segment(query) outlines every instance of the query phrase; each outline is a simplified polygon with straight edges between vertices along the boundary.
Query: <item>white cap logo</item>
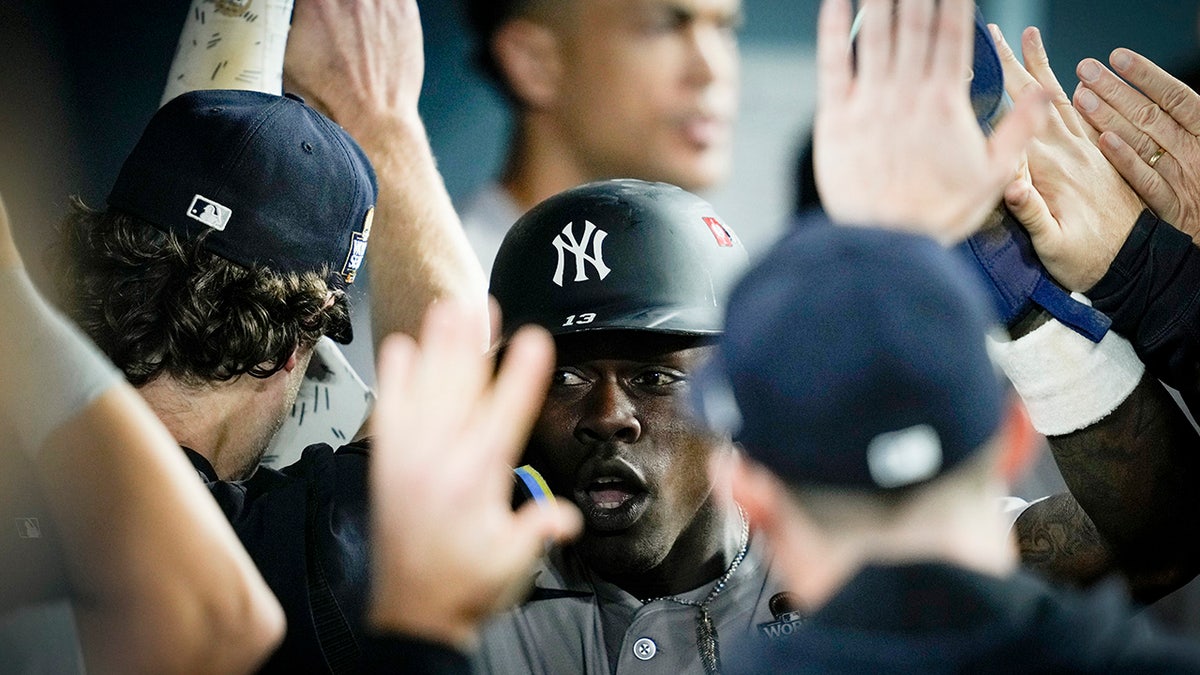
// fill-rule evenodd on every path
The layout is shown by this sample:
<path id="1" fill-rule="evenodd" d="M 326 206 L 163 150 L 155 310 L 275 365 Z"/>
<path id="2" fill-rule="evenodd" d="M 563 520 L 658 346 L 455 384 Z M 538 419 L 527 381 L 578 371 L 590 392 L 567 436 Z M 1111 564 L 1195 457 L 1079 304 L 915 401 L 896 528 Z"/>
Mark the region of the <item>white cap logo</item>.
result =
<path id="1" fill-rule="evenodd" d="M 601 281 L 612 271 L 604 263 L 602 246 L 607 233 L 588 221 L 586 221 L 582 240 L 577 240 L 572 230 L 573 222 L 567 224 L 552 242 L 558 256 L 556 270 L 552 281 L 562 288 L 565 259 L 565 254 L 569 252 L 574 255 L 576 273 L 573 281 L 588 281 L 585 263 L 591 263 Z M 586 253 L 590 242 L 591 254 Z"/>
<path id="2" fill-rule="evenodd" d="M 867 450 L 867 463 L 872 479 L 880 488 L 893 488 L 913 484 L 933 477 L 941 467 L 943 459 L 942 447 L 936 430 L 928 424 L 921 424 L 912 427 L 879 435 L 872 439 Z"/>
<path id="3" fill-rule="evenodd" d="M 232 214 L 231 209 L 196 193 L 187 212 L 188 217 L 198 221 L 213 229 L 220 231 L 224 230 Z"/>

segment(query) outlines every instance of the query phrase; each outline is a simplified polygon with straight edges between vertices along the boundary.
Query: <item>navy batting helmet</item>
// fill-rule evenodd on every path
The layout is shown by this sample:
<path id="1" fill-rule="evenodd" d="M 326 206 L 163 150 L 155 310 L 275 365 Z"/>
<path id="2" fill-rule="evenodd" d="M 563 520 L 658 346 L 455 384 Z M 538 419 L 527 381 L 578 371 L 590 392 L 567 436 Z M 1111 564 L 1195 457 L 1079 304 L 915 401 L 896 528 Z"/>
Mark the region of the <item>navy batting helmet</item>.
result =
<path id="1" fill-rule="evenodd" d="M 740 240 L 703 199 L 672 185 L 634 180 L 611 180 L 587 184 L 559 193 L 536 206 L 513 225 L 498 251 L 491 277 L 491 291 L 501 306 L 506 337 L 522 324 L 537 323 L 556 335 L 599 329 L 629 329 L 693 335 L 719 334 L 722 330 L 724 298 L 748 261 Z"/>

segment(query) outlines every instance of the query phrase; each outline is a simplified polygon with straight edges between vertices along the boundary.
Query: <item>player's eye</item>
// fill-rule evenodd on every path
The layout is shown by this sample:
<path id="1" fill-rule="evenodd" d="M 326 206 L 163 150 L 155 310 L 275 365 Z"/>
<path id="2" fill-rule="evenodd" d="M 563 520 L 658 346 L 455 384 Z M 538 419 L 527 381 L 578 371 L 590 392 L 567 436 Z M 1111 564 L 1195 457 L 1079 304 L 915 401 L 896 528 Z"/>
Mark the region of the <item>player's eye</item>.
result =
<path id="1" fill-rule="evenodd" d="M 692 19 L 691 15 L 684 11 L 668 7 L 651 7 L 640 16 L 638 23 L 640 29 L 648 35 L 656 35 L 674 32 L 687 26 Z"/>
<path id="2" fill-rule="evenodd" d="M 566 387 L 583 385 L 587 382 L 580 374 L 575 371 L 568 369 L 561 368 L 555 370 L 552 376 L 552 386 L 559 387 Z"/>
<path id="3" fill-rule="evenodd" d="M 670 386 L 685 381 L 686 377 L 681 373 L 674 371 L 662 369 L 651 369 L 640 373 L 631 381 L 638 386 L 656 388 Z"/>

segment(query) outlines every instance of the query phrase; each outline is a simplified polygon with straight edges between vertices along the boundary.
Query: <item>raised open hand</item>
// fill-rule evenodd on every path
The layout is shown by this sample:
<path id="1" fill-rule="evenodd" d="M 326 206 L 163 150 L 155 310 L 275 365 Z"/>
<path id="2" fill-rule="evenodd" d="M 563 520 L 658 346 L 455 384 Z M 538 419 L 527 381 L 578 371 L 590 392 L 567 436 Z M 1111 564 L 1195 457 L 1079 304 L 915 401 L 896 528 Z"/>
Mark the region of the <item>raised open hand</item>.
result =
<path id="1" fill-rule="evenodd" d="M 1097 143 L 1104 154 L 1151 209 L 1162 218 L 1190 235 L 1195 242 L 1200 242 L 1200 95 L 1144 57 L 1128 49 L 1116 49 L 1109 58 L 1119 77 L 1094 58 L 1081 61 L 1076 71 L 1081 81 L 1074 94 L 1075 107 L 1089 124 L 1101 133 Z"/>
<path id="2" fill-rule="evenodd" d="M 831 219 L 841 223 L 889 226 L 927 234 L 947 243 L 958 242 L 980 227 L 1016 173 L 1022 151 L 1046 117 L 1044 100 L 1038 90 L 1026 90 L 990 139 L 981 131 L 969 99 L 968 77 L 972 64 L 974 3 L 969 0 L 865 0 L 863 26 L 856 43 L 857 68 L 851 52 L 849 0 L 825 0 L 818 26 L 818 107 L 814 130 L 815 170 L 822 201 Z"/>
<path id="3" fill-rule="evenodd" d="M 371 474 L 374 578 L 371 617 L 377 627 L 459 645 L 469 644 L 479 623 L 492 612 L 513 601 L 530 580 L 528 574 L 547 542 L 573 537 L 581 528 L 581 518 L 573 506 L 563 500 L 546 506 L 530 502 L 514 513 L 510 505 L 513 486 L 512 466 L 520 454 L 546 392 L 553 363 L 553 345 L 549 335 L 539 328 L 524 328 L 511 340 L 501 366 L 493 379 L 491 361 L 480 353 L 471 313 L 453 302 L 433 304 L 426 316 L 418 343 L 399 333 L 384 340 L 379 356 L 379 403 L 372 420 L 373 442 Z"/>

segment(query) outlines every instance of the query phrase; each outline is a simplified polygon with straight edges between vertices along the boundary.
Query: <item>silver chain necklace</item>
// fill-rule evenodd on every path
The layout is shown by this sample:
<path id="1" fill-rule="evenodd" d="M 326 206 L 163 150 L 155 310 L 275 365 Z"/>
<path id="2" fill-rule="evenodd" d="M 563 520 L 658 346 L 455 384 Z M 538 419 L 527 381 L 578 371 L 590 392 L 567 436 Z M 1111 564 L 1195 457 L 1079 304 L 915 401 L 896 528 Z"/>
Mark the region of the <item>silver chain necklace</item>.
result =
<path id="1" fill-rule="evenodd" d="M 710 603 L 726 588 L 731 577 L 743 561 L 748 552 L 749 534 L 749 526 L 748 519 L 739 504 L 737 506 L 741 522 L 741 543 L 740 548 L 728 567 L 705 598 L 699 602 L 674 596 L 663 596 L 640 600 L 644 605 L 663 600 L 698 608 L 696 633 L 697 645 L 705 671 L 708 675 L 714 675 L 720 672 L 720 659 L 717 632 L 709 608 Z"/>

